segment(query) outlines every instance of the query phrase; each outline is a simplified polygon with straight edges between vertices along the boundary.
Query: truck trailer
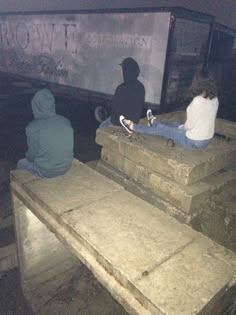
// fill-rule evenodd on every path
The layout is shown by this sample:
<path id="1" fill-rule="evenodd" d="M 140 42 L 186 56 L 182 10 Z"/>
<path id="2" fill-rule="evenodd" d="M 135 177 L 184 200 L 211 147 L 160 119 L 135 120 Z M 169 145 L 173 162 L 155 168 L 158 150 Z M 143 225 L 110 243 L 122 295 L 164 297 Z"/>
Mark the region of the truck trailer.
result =
<path id="1" fill-rule="evenodd" d="M 202 66 L 207 65 L 210 51 L 214 20 L 213 16 L 180 8 L 138 8 L 136 9 L 114 9 L 44 12 L 28 12 L 6 13 L 0 15 L 0 70 L 2 81 L 15 79 L 27 81 L 36 88 L 46 86 L 57 93 L 63 93 L 85 103 L 93 108 L 98 120 L 103 120 L 109 114 L 111 99 L 116 87 L 122 80 L 119 64 L 127 57 L 135 58 L 140 67 L 140 81 L 144 84 L 146 92 L 145 102 L 147 106 L 159 112 L 169 112 L 182 105 L 185 93 L 191 82 L 194 75 Z"/>

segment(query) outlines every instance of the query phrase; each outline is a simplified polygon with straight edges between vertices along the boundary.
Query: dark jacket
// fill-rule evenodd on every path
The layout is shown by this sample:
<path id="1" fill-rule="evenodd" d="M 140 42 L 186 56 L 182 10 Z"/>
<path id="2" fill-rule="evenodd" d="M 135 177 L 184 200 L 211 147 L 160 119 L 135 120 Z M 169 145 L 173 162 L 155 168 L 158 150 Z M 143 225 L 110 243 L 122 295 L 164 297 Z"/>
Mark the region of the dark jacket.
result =
<path id="1" fill-rule="evenodd" d="M 43 89 L 36 93 L 31 102 L 33 114 L 35 119 L 27 126 L 26 131 L 28 150 L 26 153 L 26 159 L 34 163 L 45 177 L 52 177 L 64 174 L 70 167 L 73 157 L 73 145 L 74 147 L 73 130 L 70 121 L 64 117 L 56 114 L 55 109 L 55 101 L 54 97 L 49 90 Z"/>
<path id="2" fill-rule="evenodd" d="M 137 78 L 139 74 L 139 67 L 135 60 L 131 58 L 127 58 L 121 63 L 123 72 L 124 82 L 117 87 L 115 93 L 113 97 L 112 103 L 111 124 L 119 126 L 120 124 L 119 119 L 120 115 L 126 116 L 125 118 L 137 123 L 142 116 L 145 98 L 145 89 L 143 85 Z"/>

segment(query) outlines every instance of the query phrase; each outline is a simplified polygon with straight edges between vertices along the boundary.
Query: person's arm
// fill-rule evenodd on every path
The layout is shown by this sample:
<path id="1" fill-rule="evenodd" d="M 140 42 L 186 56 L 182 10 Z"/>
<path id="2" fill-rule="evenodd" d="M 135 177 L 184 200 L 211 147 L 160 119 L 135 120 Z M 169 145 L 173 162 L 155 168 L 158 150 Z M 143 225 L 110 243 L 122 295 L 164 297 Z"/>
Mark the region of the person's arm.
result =
<path id="1" fill-rule="evenodd" d="M 186 130 L 190 130 L 196 127 L 197 122 L 199 121 L 198 117 L 199 117 L 201 110 L 201 106 L 203 105 L 199 101 L 198 97 L 195 97 L 187 109 L 187 116 L 186 121 L 184 125 L 184 129 Z"/>
<path id="2" fill-rule="evenodd" d="M 114 95 L 112 99 L 112 104 L 111 119 L 111 123 L 118 126 L 120 125 L 119 120 L 120 115 L 122 114 L 120 110 L 121 103 L 120 98 L 121 100 L 120 91 L 120 86 L 118 86 L 115 91 Z"/>
<path id="3" fill-rule="evenodd" d="M 27 143 L 28 149 L 25 156 L 28 161 L 33 162 L 37 153 L 38 149 L 38 136 L 36 131 L 29 127 L 27 127 L 26 130 Z"/>
<path id="4" fill-rule="evenodd" d="M 136 94 L 135 97 L 137 99 L 137 103 L 136 103 L 134 108 L 133 109 L 133 119 L 132 119 L 134 123 L 139 123 L 140 118 L 141 119 L 145 103 L 145 89 L 143 85 L 142 84 L 139 91 L 140 92 Z"/>

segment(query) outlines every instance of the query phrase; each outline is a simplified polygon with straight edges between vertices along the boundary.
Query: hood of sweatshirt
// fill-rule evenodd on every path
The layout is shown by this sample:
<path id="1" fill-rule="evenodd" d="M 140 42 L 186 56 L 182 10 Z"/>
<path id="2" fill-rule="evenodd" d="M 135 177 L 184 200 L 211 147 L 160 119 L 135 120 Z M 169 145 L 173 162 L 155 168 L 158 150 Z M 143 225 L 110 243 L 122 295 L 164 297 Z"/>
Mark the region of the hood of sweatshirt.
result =
<path id="1" fill-rule="evenodd" d="M 42 89 L 35 94 L 31 102 L 32 107 L 32 111 L 35 119 L 46 119 L 56 114 L 55 107 L 55 99 L 52 93 L 47 89 Z"/>
<path id="2" fill-rule="evenodd" d="M 129 57 L 125 59 L 124 59 L 120 65 L 122 66 L 124 81 L 126 83 L 132 83 L 137 80 L 138 74 L 139 76 L 140 71 L 139 67 L 137 63 L 133 58 Z"/>

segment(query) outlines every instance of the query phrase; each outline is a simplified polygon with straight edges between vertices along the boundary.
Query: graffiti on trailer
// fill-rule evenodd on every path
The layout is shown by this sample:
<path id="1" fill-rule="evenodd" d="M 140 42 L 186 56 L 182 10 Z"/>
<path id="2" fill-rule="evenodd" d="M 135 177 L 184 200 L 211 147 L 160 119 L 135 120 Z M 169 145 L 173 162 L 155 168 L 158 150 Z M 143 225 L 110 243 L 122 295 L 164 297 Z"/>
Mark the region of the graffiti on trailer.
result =
<path id="1" fill-rule="evenodd" d="M 73 54 L 79 53 L 79 25 L 74 23 L 62 23 L 64 24 L 48 23 L 38 24 L 32 23 L 25 23 L 21 22 L 16 24 L 10 24 L 2 22 L 0 25 L 0 46 L 7 48 L 11 48 L 16 47 L 22 50 L 33 49 L 38 49 L 36 50 L 51 52 L 55 49 L 62 49 Z M 124 46 L 136 47 L 142 49 L 150 49 L 151 45 L 151 36 L 139 36 L 137 35 L 133 36 L 126 34 L 122 36 L 114 35 L 101 35 L 93 33 L 83 35 L 90 46 L 99 46 L 103 45 L 108 46 L 110 45 L 119 47 Z"/>
<path id="2" fill-rule="evenodd" d="M 44 55 L 34 56 L 30 59 L 26 60 L 27 59 L 23 59 L 15 52 L 11 51 L 9 54 L 9 61 L 8 65 L 9 67 L 14 69 L 18 72 L 23 74 L 32 73 L 44 74 L 48 76 L 54 76 L 60 78 L 66 79 L 69 75 L 69 70 L 64 68 L 62 63 L 60 59 L 56 61 L 49 57 Z"/>
<path id="3" fill-rule="evenodd" d="M 23 50 L 30 49 L 36 49 L 41 51 L 45 51 L 52 52 L 54 46 L 57 50 L 59 43 L 60 49 L 69 50 L 72 42 L 75 38 L 76 24 L 67 24 L 43 23 L 42 24 L 36 23 L 26 23 L 22 22 L 16 23 L 0 23 L 0 46 L 7 48 L 11 48 L 15 47 Z M 71 52 L 74 53 L 76 52 L 74 46 Z"/>
<path id="4" fill-rule="evenodd" d="M 10 23 L 0 22 L 0 46 L 7 48 L 18 48 L 22 50 L 31 49 L 43 52 L 51 52 L 55 49 L 59 49 L 76 55 L 79 51 L 80 43 L 79 37 L 81 39 L 79 35 L 79 24 L 71 23 L 55 24 L 57 23 L 26 23 L 22 22 L 9 24 Z M 141 49 L 151 49 L 151 36 L 129 35 L 130 34 L 118 35 L 110 34 L 103 35 L 95 33 L 85 33 L 84 38 L 90 47 L 102 46 L 133 47 Z"/>

